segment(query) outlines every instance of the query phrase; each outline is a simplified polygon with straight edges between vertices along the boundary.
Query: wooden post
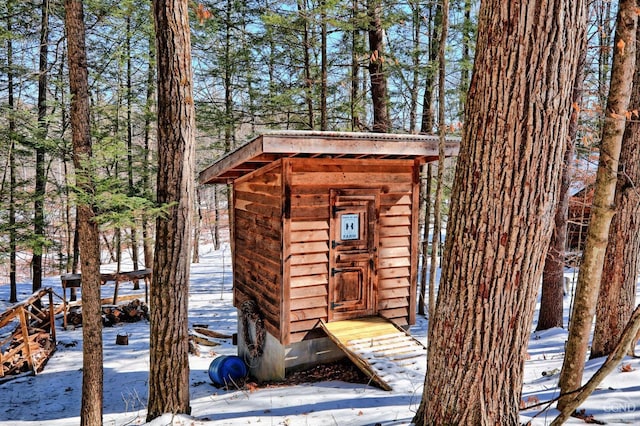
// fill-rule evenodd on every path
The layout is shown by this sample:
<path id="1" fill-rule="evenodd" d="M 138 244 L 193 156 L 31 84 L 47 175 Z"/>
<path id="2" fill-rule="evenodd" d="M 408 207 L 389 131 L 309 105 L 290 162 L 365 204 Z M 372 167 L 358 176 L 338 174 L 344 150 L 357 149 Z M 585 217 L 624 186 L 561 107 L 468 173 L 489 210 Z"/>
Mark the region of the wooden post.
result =
<path id="1" fill-rule="evenodd" d="M 49 314 L 50 332 L 50 336 L 55 348 L 56 342 L 55 316 L 53 300 L 53 292 L 51 288 L 47 288 L 47 290 L 49 297 Z"/>
<path id="2" fill-rule="evenodd" d="M 61 280 L 62 287 L 63 293 L 63 329 L 65 329 L 66 331 L 67 325 L 67 309 L 66 288 L 66 284 L 64 280 Z"/>
<path id="3" fill-rule="evenodd" d="M 117 303 L 118 294 L 120 278 L 120 274 L 116 273 L 115 276 L 115 285 L 112 303 L 114 305 L 118 304 Z"/>
<path id="4" fill-rule="evenodd" d="M 28 328 L 27 319 L 25 312 L 24 306 L 18 306 L 18 315 L 20 323 L 21 330 L 23 338 L 23 344 L 28 366 L 35 373 L 34 363 L 33 362 L 30 343 L 29 336 Z"/>
<path id="5" fill-rule="evenodd" d="M 145 302 L 148 306 L 149 303 L 149 299 L 148 296 L 149 286 L 151 279 L 151 270 L 149 269 L 147 269 L 145 273 L 144 279 L 145 287 Z"/>
<path id="6" fill-rule="evenodd" d="M 4 362 L 3 357 L 2 350 L 0 347 L 0 378 L 4 377 Z"/>

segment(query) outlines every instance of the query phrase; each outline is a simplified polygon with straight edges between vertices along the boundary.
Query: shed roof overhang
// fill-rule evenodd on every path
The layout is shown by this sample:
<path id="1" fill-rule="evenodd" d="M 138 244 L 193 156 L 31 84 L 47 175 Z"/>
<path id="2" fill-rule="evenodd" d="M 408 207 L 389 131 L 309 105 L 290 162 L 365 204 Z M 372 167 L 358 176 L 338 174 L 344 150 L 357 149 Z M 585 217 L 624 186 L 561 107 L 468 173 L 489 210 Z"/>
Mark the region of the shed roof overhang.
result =
<path id="1" fill-rule="evenodd" d="M 427 162 L 438 160 L 438 136 L 399 134 L 339 132 L 305 131 L 278 131 L 259 135 L 244 145 L 218 159 L 218 160 L 199 174 L 200 184 L 231 183 L 236 179 L 282 158 L 298 157 L 303 158 L 341 158 L 364 159 L 411 159 Z M 453 157 L 458 155 L 460 139 L 456 137 L 447 137 L 445 143 L 445 157 Z"/>

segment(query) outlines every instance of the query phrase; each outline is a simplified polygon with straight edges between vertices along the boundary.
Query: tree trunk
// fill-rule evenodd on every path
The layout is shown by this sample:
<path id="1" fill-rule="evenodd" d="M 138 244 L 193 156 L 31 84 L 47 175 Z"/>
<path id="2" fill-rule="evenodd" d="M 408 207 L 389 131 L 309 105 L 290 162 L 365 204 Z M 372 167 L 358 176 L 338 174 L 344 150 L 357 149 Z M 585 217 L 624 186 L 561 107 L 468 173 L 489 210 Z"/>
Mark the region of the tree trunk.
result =
<path id="1" fill-rule="evenodd" d="M 429 286 L 431 295 L 435 294 L 437 265 L 441 244 L 442 213 L 441 213 L 443 198 L 445 155 L 446 122 L 445 117 L 445 89 L 446 57 L 445 55 L 448 30 L 449 6 L 449 0 L 442 0 L 442 16 L 438 49 L 438 91 L 439 95 L 438 102 L 438 133 L 439 137 L 438 150 L 439 154 L 437 170 L 436 185 L 436 190 L 434 198 L 434 227 L 432 243 Z M 434 322 L 430 320 L 435 318 L 435 310 L 436 300 L 430 297 L 429 304 L 429 329 Z"/>
<path id="2" fill-rule="evenodd" d="M 126 72 L 127 86 L 126 112 L 127 116 L 127 165 L 128 195 L 131 197 L 138 196 L 134 181 L 133 134 L 132 109 L 133 92 L 132 79 L 131 34 L 131 9 L 129 9 L 128 14 L 126 18 L 127 32 L 126 48 L 127 54 L 127 70 Z M 138 237 L 136 221 L 130 227 L 131 246 L 133 269 L 135 270 L 139 269 Z M 134 283 L 134 291 L 140 288 L 138 279 Z"/>
<path id="3" fill-rule="evenodd" d="M 628 109 L 635 65 L 636 26 L 638 18 L 636 0 L 623 0 L 619 4 L 609 96 L 604 121 L 600 154 L 589 224 L 583 258 L 578 277 L 575 299 L 569 330 L 568 340 L 565 349 L 565 356 L 559 380 L 562 395 L 580 388 L 584 367 L 600 285 L 611 220 L 615 213 L 615 195 L 621 144 L 625 126 L 625 115 Z M 558 408 L 562 411 L 571 399 L 573 395 L 566 395 L 558 400 Z"/>
<path id="4" fill-rule="evenodd" d="M 150 293 L 151 311 L 149 396 L 147 422 L 165 413 L 190 413 L 188 341 L 188 307 L 192 212 L 194 200 L 193 167 L 195 151 L 195 115 L 192 84 L 191 51 L 188 2 L 184 0 L 153 1 L 157 51 L 158 113 L 158 167 L 157 190 L 158 204 L 166 207 L 167 213 L 157 219 L 153 280 Z"/>
<path id="5" fill-rule="evenodd" d="M 608 83 L 607 79 L 610 77 L 611 55 L 611 37 L 614 29 L 612 15 L 612 1 L 601 0 L 595 3 L 594 9 L 596 16 L 596 20 L 598 29 L 597 34 L 598 39 L 597 43 L 598 49 L 598 76 L 597 95 L 599 100 L 598 105 L 602 106 L 607 103 L 607 93 Z"/>
<path id="6" fill-rule="evenodd" d="M 574 157 L 574 141 L 577 136 L 579 120 L 579 107 L 582 96 L 582 87 L 584 76 L 584 63 L 586 55 L 586 43 L 584 43 L 579 62 L 577 75 L 573 91 L 573 107 L 571 111 L 568 134 L 561 174 L 561 181 L 557 204 L 554 216 L 554 226 L 550 244 L 546 257 L 544 266 L 541 290 L 541 301 L 536 331 L 545 330 L 556 327 L 563 327 L 565 250 L 566 246 L 569 199 L 569 189 L 571 181 L 571 167 Z"/>
<path id="7" fill-rule="evenodd" d="M 438 80 L 439 100 L 438 119 L 439 137 L 438 150 L 439 154 L 436 181 L 436 189 L 434 197 L 434 226 L 432 238 L 429 278 L 429 287 L 428 334 L 430 334 L 435 322 L 435 316 L 436 300 L 433 296 L 435 295 L 437 265 L 441 244 L 441 235 L 442 221 L 441 212 L 443 193 L 444 163 L 445 159 L 445 127 L 444 108 L 445 98 L 444 92 L 446 64 L 445 59 L 446 40 L 448 30 L 449 0 L 442 0 L 441 14 L 440 37 L 438 43 Z M 413 420 L 417 426 L 423 426 L 428 418 L 426 414 L 427 407 L 427 401 L 424 396 Z M 424 390 L 428 385 L 428 376 L 425 376 Z"/>
<path id="8" fill-rule="evenodd" d="M 76 184 L 83 196 L 79 197 L 77 207 L 79 246 L 82 278 L 81 282 L 83 309 L 83 375 L 81 415 L 81 425 L 92 426 L 102 424 L 103 400 L 102 329 L 100 287 L 100 256 L 98 224 L 95 220 L 95 211 L 93 203 L 95 188 L 93 181 L 94 173 L 91 165 L 92 153 L 90 126 L 90 113 L 87 60 L 85 45 L 85 30 L 82 0 L 65 0 L 66 25 L 68 52 L 69 83 L 71 98 L 71 107 L 70 111 Z"/>
<path id="9" fill-rule="evenodd" d="M 8 220 L 9 230 L 9 255 L 10 259 L 9 263 L 10 295 L 10 302 L 15 303 L 18 301 L 17 296 L 17 280 L 16 276 L 17 260 L 17 241 L 15 200 L 16 186 L 15 141 L 15 131 L 16 127 L 15 118 L 15 111 L 13 71 L 13 43 L 11 38 L 7 38 L 7 45 L 8 92 L 8 108 L 10 112 L 8 122 L 10 143 L 9 146 L 9 156 L 8 160 L 9 172 L 9 216 Z M 7 32 L 12 33 L 12 13 L 7 13 Z M 7 8 L 11 12 L 13 8 L 12 1 L 8 3 Z"/>
<path id="10" fill-rule="evenodd" d="M 224 81 L 225 103 L 224 132 L 225 136 L 224 145 L 225 152 L 228 152 L 235 143 L 235 123 L 233 111 L 233 85 L 232 83 L 234 58 L 231 57 L 231 49 L 233 41 L 231 31 L 232 22 L 231 15 L 232 9 L 234 2 L 227 0 L 226 15 L 227 25 L 225 31 L 225 40 Z"/>
<path id="11" fill-rule="evenodd" d="M 384 38 L 383 40 L 384 32 L 382 26 L 382 9 L 381 0 L 369 0 L 367 7 L 369 22 L 369 27 L 368 32 L 370 55 L 369 62 L 369 68 L 374 119 L 373 124 L 373 132 L 388 132 L 390 128 L 390 124 L 388 112 L 387 85 L 387 80 L 383 68 L 383 64 L 385 60 L 383 54 Z"/>
<path id="12" fill-rule="evenodd" d="M 218 186 L 214 186 L 214 209 L 215 213 L 214 214 L 215 219 L 213 234 L 213 242 L 215 250 L 219 250 L 221 241 L 220 240 L 220 215 L 221 217 L 220 210 L 218 192 Z"/>
<path id="13" fill-rule="evenodd" d="M 195 203 L 194 207 L 197 214 L 194 217 L 194 225 L 192 251 L 192 263 L 196 264 L 200 262 L 199 251 L 199 244 L 203 220 L 202 205 L 202 200 L 201 187 L 197 186 L 195 190 Z"/>
<path id="14" fill-rule="evenodd" d="M 541 288 L 541 301 L 536 332 L 556 327 L 563 327 L 565 249 L 568 214 L 568 205 L 569 197 L 568 193 L 570 181 L 570 166 L 574 155 L 573 140 L 570 136 L 567 141 L 562 169 L 560 189 L 558 196 L 558 203 L 555 210 L 552 236 L 545 260 Z"/>
<path id="15" fill-rule="evenodd" d="M 151 125 L 155 87 L 155 38 L 150 36 L 149 41 L 149 60 L 146 85 L 146 102 L 144 132 L 144 154 L 142 170 L 142 185 L 145 198 L 155 201 L 155 197 L 152 195 L 151 180 L 152 170 L 150 166 L 151 152 Z M 151 268 L 154 262 L 153 257 L 153 233 L 152 222 L 147 214 L 143 212 L 142 221 L 142 231 L 144 262 L 145 268 Z"/>
<path id="16" fill-rule="evenodd" d="M 360 72 L 359 53 L 362 45 L 360 32 L 358 22 L 360 10 L 359 0 L 352 0 L 352 17 L 353 29 L 351 33 L 351 78 L 350 101 L 351 123 L 351 131 L 362 130 L 362 121 L 360 117 Z"/>
<path id="17" fill-rule="evenodd" d="M 10 175 L 9 216 L 8 220 L 9 230 L 9 244 L 10 258 L 9 262 L 10 296 L 10 302 L 14 303 L 18 302 L 17 295 L 17 241 L 15 200 L 16 188 L 16 180 L 15 143 L 14 136 L 15 122 L 12 117 L 9 121 L 9 125 L 11 136 L 11 140 L 9 148 L 9 170 Z M 14 100 L 10 100 L 11 105 Z M 9 97 L 13 98 L 12 93 Z M 10 93 L 13 91 L 10 88 Z"/>
<path id="18" fill-rule="evenodd" d="M 71 185 L 68 173 L 68 160 L 66 154 L 63 160 L 63 168 L 65 176 L 64 180 L 65 186 L 64 190 L 65 216 L 65 248 L 67 259 L 66 259 L 64 271 L 68 273 L 72 271 L 74 258 L 74 234 L 76 227 L 73 226 L 72 209 L 69 189 Z"/>
<path id="19" fill-rule="evenodd" d="M 79 218 L 77 204 L 76 206 L 75 219 L 75 223 L 73 241 L 72 269 L 72 273 L 78 273 L 80 268 L 79 263 L 80 265 L 80 258 L 79 235 Z"/>
<path id="20" fill-rule="evenodd" d="M 114 230 L 115 237 L 114 235 L 114 246 L 116 266 L 116 272 L 119 273 L 121 272 L 122 258 L 122 231 L 119 227 Z"/>
<path id="21" fill-rule="evenodd" d="M 579 53 L 586 25 L 585 2 L 564 0 L 513 3 L 491 0 L 480 5 L 476 58 L 465 111 L 465 124 L 454 182 L 436 311 L 429 332 L 427 378 L 423 396 L 426 407 L 425 414 L 416 424 L 518 425 L 523 370 L 537 290 L 542 274 L 542 264 L 550 239 L 552 214 L 556 201 L 571 104 L 571 88 L 575 78 Z"/>
<path id="22" fill-rule="evenodd" d="M 109 262 L 114 262 L 116 261 L 116 257 L 115 246 L 114 241 L 110 241 L 106 233 L 103 232 L 102 234 L 102 238 L 104 245 L 103 249 L 104 248 L 109 254 Z"/>
<path id="23" fill-rule="evenodd" d="M 308 126 L 309 129 L 314 129 L 314 124 L 313 91 L 313 80 L 311 70 L 310 49 L 311 51 L 309 28 L 310 24 L 309 13 L 307 6 L 306 0 L 297 0 L 298 11 L 303 23 L 303 48 L 304 72 L 305 80 L 304 84 L 305 90 L 305 103 L 307 108 Z"/>
<path id="24" fill-rule="evenodd" d="M 418 314 L 425 316 L 425 311 L 427 280 L 427 265 L 429 241 L 430 222 L 431 212 L 431 201 L 432 171 L 433 165 L 430 163 L 423 167 L 423 173 L 426 173 L 425 184 L 423 188 L 423 197 L 425 208 L 424 226 L 422 246 L 422 258 L 420 288 L 418 303 Z M 430 286 L 429 291 L 429 297 L 428 301 L 430 308 L 428 312 L 434 312 L 431 308 L 432 300 L 433 290 Z"/>
<path id="25" fill-rule="evenodd" d="M 439 49 L 439 33 L 442 22 L 442 9 L 439 3 L 434 5 L 431 1 L 428 5 L 429 23 L 429 61 L 426 74 L 423 98 L 423 110 L 421 120 L 421 127 L 420 132 L 424 134 L 432 134 L 435 123 L 435 116 L 433 108 L 433 98 L 435 83 L 436 70 L 435 66 Z"/>
<path id="26" fill-rule="evenodd" d="M 42 258 L 44 247 L 45 230 L 44 209 L 44 200 L 46 185 L 45 156 L 45 141 L 47 137 L 47 88 L 49 27 L 49 0 L 43 0 L 41 7 L 41 19 L 38 87 L 38 135 L 36 149 L 36 166 L 34 202 L 34 237 L 35 243 L 33 247 L 32 270 L 33 274 L 32 289 L 34 293 L 42 287 Z"/>
<path id="27" fill-rule="evenodd" d="M 63 160 L 64 184 L 64 190 L 63 188 L 65 210 L 64 214 L 65 222 L 65 245 L 66 261 L 64 267 L 64 272 L 68 273 L 72 271 L 73 263 L 73 249 L 74 245 L 73 241 L 74 235 L 74 229 L 72 215 L 72 209 L 69 189 L 71 186 L 71 182 L 69 178 L 68 167 L 68 161 L 67 156 L 65 153 Z"/>
<path id="28" fill-rule="evenodd" d="M 609 233 L 609 241 L 605 255 L 602 285 L 600 291 L 596 308 L 596 320 L 591 350 L 591 358 L 609 355 L 616 346 L 625 325 L 628 321 L 635 304 L 636 286 L 640 264 L 640 197 L 638 193 L 638 185 L 640 181 L 640 126 L 637 113 L 627 122 L 623 138 L 617 177 L 615 204 L 617 212 L 612 221 Z M 636 49 L 636 57 L 633 87 L 628 111 L 640 111 L 640 49 Z M 640 41 L 640 24 L 636 31 L 636 38 Z"/>
<path id="29" fill-rule="evenodd" d="M 469 89 L 470 70 L 470 66 L 473 61 L 471 53 L 473 42 L 475 39 L 473 30 L 474 26 L 471 17 L 472 2 L 469 0 L 464 0 L 463 5 L 463 13 L 464 17 L 462 27 L 462 51 L 459 88 L 458 90 L 460 117 L 464 116 L 464 106 L 466 102 L 467 93 Z"/>
<path id="30" fill-rule="evenodd" d="M 72 213 L 72 201 L 70 195 L 70 188 L 72 187 L 69 170 L 70 150 L 67 142 L 63 136 L 69 125 L 69 118 L 67 112 L 67 107 L 65 94 L 63 90 L 56 97 L 58 100 L 61 108 L 60 139 L 63 140 L 62 155 L 61 159 L 64 178 L 63 183 L 64 183 L 62 192 L 64 196 L 64 215 L 65 223 L 64 227 L 65 233 L 65 246 L 64 251 L 66 255 L 66 261 L 64 267 L 64 271 L 68 273 L 73 271 L 75 256 L 75 249 L 74 234 L 78 227 L 74 225 L 74 219 Z M 58 68 L 57 76 L 62 82 L 64 77 L 66 58 L 65 53 L 63 50 Z M 71 290 L 70 300 L 76 300 L 72 298 L 75 294 L 75 289 Z"/>
<path id="31" fill-rule="evenodd" d="M 423 97 L 423 110 L 421 120 L 420 134 L 431 134 L 434 126 L 433 98 L 435 82 L 435 64 L 439 50 L 439 33 L 442 23 L 442 7 L 429 2 L 428 9 L 429 18 L 428 23 L 429 43 L 428 48 L 429 62 Z M 422 300 L 421 305 L 422 313 L 424 316 L 424 294 L 427 283 L 427 273 L 428 239 L 429 228 L 428 216 L 425 216 L 425 228 L 423 248 L 423 259 L 421 285 L 421 291 L 420 296 Z M 426 214 L 430 215 L 431 182 L 433 164 L 427 164 L 427 184 L 426 193 L 424 198 L 427 203 Z M 435 307 L 435 286 L 429 284 L 429 293 L 428 302 L 429 306 L 427 311 L 429 315 L 433 314 Z M 415 419 L 420 418 L 424 413 L 424 407 L 422 403 Z M 434 6 L 436 9 L 435 16 L 433 12 Z M 434 223 L 434 238 L 436 231 Z M 432 248 L 437 246 L 432 243 Z"/>
<path id="32" fill-rule="evenodd" d="M 420 47 L 421 43 L 421 24 L 423 17 L 421 11 L 421 3 L 417 0 L 409 0 L 407 5 L 411 8 L 412 26 L 413 33 L 411 42 L 412 46 L 411 58 L 412 64 L 412 83 L 410 89 L 409 130 L 410 133 L 415 133 L 417 129 L 417 119 L 418 97 L 419 88 L 420 66 L 421 51 Z"/>
<path id="33" fill-rule="evenodd" d="M 326 1 L 320 0 L 320 7 L 321 43 L 321 79 L 320 102 L 320 130 L 325 131 L 328 129 L 328 114 L 327 105 L 328 81 L 327 77 L 328 69 L 328 40 L 327 42 L 328 35 L 326 11 Z"/>

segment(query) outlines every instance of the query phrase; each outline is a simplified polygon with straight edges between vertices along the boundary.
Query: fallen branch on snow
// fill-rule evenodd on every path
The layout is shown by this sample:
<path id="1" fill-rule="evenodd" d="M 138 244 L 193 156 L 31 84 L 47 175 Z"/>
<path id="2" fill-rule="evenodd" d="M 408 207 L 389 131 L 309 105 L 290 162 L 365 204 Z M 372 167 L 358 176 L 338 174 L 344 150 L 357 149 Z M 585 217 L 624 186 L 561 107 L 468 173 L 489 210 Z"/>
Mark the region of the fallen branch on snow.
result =
<path id="1" fill-rule="evenodd" d="M 580 388 L 573 399 L 569 401 L 564 409 L 552 422 L 550 426 L 561 426 L 575 411 L 593 392 L 606 376 L 610 374 L 622 360 L 631 348 L 631 345 L 636 343 L 636 336 L 640 330 L 640 304 L 635 309 L 621 336 L 620 340 L 613 352 L 609 355 L 604 363 L 585 385 Z"/>

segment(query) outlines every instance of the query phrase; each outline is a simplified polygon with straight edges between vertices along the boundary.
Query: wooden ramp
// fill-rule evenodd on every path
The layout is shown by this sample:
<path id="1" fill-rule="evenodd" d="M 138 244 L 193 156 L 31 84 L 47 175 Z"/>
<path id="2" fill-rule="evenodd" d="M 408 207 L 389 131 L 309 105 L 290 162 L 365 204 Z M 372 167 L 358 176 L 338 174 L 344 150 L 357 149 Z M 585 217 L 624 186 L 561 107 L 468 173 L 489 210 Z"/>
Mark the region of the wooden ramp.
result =
<path id="1" fill-rule="evenodd" d="M 346 320 L 327 323 L 321 322 L 322 327 L 326 332 L 330 339 L 334 341 L 357 366 L 384 390 L 391 390 L 400 379 L 408 379 L 419 384 L 423 381 L 426 370 L 426 349 L 420 342 L 388 320 L 381 317 L 368 317 L 356 319 Z"/>

